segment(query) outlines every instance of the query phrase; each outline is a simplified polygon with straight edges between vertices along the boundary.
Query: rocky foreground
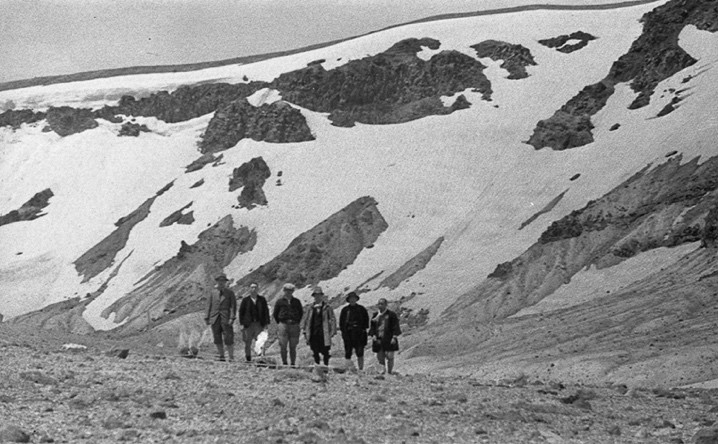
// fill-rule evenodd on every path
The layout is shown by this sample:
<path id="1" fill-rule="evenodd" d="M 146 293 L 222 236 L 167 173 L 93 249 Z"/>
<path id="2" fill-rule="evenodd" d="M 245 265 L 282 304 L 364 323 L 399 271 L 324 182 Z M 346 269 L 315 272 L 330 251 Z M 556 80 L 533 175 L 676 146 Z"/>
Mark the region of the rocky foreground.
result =
<path id="1" fill-rule="evenodd" d="M 114 342 L 86 337 L 46 337 L 0 324 L 0 442 L 128 442 L 369 443 L 386 442 L 571 443 L 643 442 L 660 443 L 718 443 L 718 432 L 714 423 L 718 409 L 718 390 L 694 389 L 638 389 L 621 386 L 565 386 L 559 381 L 536 381 L 525 378 L 511 381 L 481 381 L 465 377 L 446 377 L 424 374 L 381 376 L 375 364 L 359 373 L 341 368 L 325 373 L 309 367 L 281 369 L 215 361 L 207 348 L 201 349 L 197 360 L 180 357 L 173 348 Z M 304 353 L 300 363 L 307 364 L 311 359 Z"/>

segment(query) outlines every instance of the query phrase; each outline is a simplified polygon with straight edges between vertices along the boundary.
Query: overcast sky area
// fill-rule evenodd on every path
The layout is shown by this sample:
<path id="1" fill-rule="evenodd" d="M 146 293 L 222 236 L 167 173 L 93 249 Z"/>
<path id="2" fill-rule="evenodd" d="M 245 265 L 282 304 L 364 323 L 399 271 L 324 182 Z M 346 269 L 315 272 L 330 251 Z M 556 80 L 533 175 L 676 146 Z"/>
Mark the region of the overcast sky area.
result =
<path id="1" fill-rule="evenodd" d="M 179 64 L 212 61 L 263 53 L 286 50 L 361 34 L 393 25 L 440 14 L 466 12 L 537 3 L 574 4 L 596 4 L 617 2 L 621 0 L 456 0 L 449 1 L 429 0 L 327 0 L 323 1 L 265 0 L 0 0 L 1 61 L 0 82 L 36 77 L 133 66 Z"/>

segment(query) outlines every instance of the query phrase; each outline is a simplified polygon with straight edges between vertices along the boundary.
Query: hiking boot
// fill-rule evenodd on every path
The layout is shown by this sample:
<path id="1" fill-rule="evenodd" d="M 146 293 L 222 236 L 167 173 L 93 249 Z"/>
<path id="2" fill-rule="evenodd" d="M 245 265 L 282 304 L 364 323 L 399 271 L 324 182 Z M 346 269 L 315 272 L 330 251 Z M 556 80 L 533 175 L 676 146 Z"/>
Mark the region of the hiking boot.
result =
<path id="1" fill-rule="evenodd" d="M 219 356 L 217 359 L 217 361 L 224 362 L 226 361 L 225 356 Z"/>

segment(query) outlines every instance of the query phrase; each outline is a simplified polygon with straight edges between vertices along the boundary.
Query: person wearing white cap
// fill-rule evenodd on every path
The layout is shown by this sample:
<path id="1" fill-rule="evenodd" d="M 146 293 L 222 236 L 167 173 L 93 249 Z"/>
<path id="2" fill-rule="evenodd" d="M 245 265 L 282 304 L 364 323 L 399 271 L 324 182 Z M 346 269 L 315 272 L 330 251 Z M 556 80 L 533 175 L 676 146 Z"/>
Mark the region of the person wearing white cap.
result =
<path id="1" fill-rule="evenodd" d="M 304 333 L 304 336 L 313 353 L 313 357 L 316 365 L 320 363 L 320 354 L 324 365 L 328 365 L 330 357 L 331 339 L 337 332 L 336 320 L 333 309 L 324 300 L 324 294 L 321 287 L 317 286 L 311 291 L 314 298 L 314 302 L 306 307 L 301 323 L 301 328 Z"/>
<path id="2" fill-rule="evenodd" d="M 229 361 L 233 361 L 234 357 L 234 335 L 233 324 L 236 318 L 237 310 L 236 295 L 227 287 L 228 277 L 224 274 L 219 274 L 215 279 L 217 286 L 217 291 L 213 291 L 209 297 L 205 317 L 205 323 L 210 326 L 213 334 L 213 339 L 217 349 L 219 361 L 225 361 L 225 345 L 228 355 Z"/>
<path id="3" fill-rule="evenodd" d="M 280 354 L 283 365 L 287 365 L 287 346 L 289 346 L 289 356 L 292 367 L 296 365 L 296 349 L 299 341 L 300 333 L 300 324 L 303 314 L 303 308 L 300 301 L 292 296 L 296 286 L 290 283 L 286 283 L 283 287 L 284 295 L 275 303 L 273 311 L 273 317 L 278 326 L 277 332 L 280 349 Z"/>

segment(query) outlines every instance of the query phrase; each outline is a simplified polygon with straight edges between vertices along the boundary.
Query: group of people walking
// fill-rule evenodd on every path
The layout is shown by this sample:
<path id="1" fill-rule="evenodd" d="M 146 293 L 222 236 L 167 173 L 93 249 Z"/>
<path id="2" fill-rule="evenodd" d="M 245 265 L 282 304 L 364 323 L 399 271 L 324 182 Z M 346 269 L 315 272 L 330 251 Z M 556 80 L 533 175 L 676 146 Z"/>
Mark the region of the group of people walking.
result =
<path id="1" fill-rule="evenodd" d="M 304 336 L 312 352 L 315 364 L 329 365 L 332 338 L 340 331 L 343 340 L 346 360 L 351 361 L 352 355 L 356 353 L 358 370 L 364 370 L 364 351 L 368 343 L 368 338 L 372 337 L 372 349 L 384 371 L 391 374 L 394 366 L 394 352 L 399 350 L 397 337 L 401 334 L 398 316 L 388 308 L 387 299 L 380 299 L 377 304 L 377 311 L 370 320 L 366 307 L 359 304 L 359 295 L 353 291 L 346 295 L 347 305 L 341 309 L 338 326 L 333 309 L 327 302 L 321 287 L 317 286 L 312 289 L 313 302 L 304 306 L 293 294 L 297 287 L 288 282 L 283 287 L 283 295 L 275 303 L 271 316 L 277 324 L 277 336 L 282 364 L 295 366 L 300 336 Z M 252 360 L 252 344 L 261 332 L 266 331 L 270 323 L 269 309 L 266 299 L 258 293 L 258 283 L 250 283 L 249 296 L 242 298 L 238 311 L 235 293 L 227 287 L 228 279 L 223 273 L 216 277 L 217 288 L 208 299 L 205 321 L 211 328 L 220 361 L 234 360 L 234 332 L 233 325 L 238 316 L 245 348 L 245 358 L 248 363 Z"/>

